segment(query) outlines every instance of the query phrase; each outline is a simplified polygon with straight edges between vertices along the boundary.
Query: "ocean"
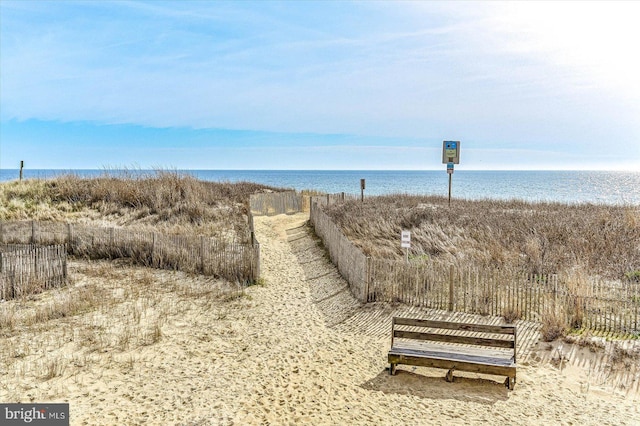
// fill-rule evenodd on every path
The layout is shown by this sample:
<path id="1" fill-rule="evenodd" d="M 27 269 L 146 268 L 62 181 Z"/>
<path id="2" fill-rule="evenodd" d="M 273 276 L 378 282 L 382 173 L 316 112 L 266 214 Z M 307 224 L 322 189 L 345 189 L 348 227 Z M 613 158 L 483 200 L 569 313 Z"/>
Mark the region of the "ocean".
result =
<path id="1" fill-rule="evenodd" d="M 515 199 L 538 202 L 543 201 L 570 203 L 590 203 L 624 205 L 640 205 L 640 172 L 578 171 L 474 171 L 456 170 L 452 176 L 452 198 L 477 199 Z M 360 180 L 365 179 L 365 196 L 397 193 L 439 195 L 448 196 L 448 176 L 444 168 L 437 171 L 372 171 L 252 170 L 176 170 L 192 175 L 201 180 L 233 182 L 248 181 L 297 190 L 310 189 L 331 193 L 342 192 L 360 194 Z M 24 179 L 38 178 L 42 179 L 70 173 L 82 176 L 91 177 L 103 175 L 105 170 L 41 170 L 24 169 Z M 0 170 L 0 182 L 18 179 L 19 170 Z M 145 174 L 153 171 L 137 170 L 127 172 L 133 174 Z M 118 171 L 108 170 L 112 175 Z"/>

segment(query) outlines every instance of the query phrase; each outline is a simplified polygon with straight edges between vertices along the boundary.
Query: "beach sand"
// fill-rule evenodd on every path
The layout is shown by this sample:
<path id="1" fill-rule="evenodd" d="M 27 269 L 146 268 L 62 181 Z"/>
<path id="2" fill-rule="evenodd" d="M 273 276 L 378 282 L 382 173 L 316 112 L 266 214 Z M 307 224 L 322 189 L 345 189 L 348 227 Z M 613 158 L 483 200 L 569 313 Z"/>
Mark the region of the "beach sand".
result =
<path id="1" fill-rule="evenodd" d="M 610 349 L 555 342 L 551 344 L 539 342 L 538 324 L 519 322 L 518 379 L 514 391 L 505 389 L 502 377 L 456 372 L 453 384 L 444 380 L 445 370 L 399 366 L 397 376 L 388 376 L 386 357 L 390 342 L 390 323 L 393 315 L 501 323 L 502 319 L 450 313 L 398 305 L 380 304 L 362 305 L 356 301 L 306 224 L 308 214 L 255 217 L 256 234 L 261 246 L 262 282 L 241 291 L 232 285 L 200 276 L 153 270 L 110 262 L 73 262 L 73 288 L 40 295 L 27 302 L 4 302 L 2 308 L 15 312 L 15 326 L 0 330 L 1 377 L 0 402 L 69 402 L 72 425 L 178 424 L 183 425 L 298 425 L 352 425 L 549 424 L 600 425 L 640 424 L 639 361 L 613 355 Z M 22 323 L 69 292 L 84 288 L 98 293 L 97 307 L 69 316 Z"/>

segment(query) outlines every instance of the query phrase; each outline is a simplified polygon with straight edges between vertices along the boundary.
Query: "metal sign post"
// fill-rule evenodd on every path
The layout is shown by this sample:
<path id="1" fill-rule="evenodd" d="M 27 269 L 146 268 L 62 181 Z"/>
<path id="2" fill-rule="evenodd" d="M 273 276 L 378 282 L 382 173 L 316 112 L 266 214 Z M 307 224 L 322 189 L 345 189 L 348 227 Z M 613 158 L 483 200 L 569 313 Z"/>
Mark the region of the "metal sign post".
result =
<path id="1" fill-rule="evenodd" d="M 447 172 L 449 176 L 448 206 L 452 205 L 451 204 L 452 178 L 452 174 L 454 173 L 454 164 L 459 164 L 460 148 L 460 141 L 443 141 L 443 151 L 442 162 L 447 164 Z"/>
<path id="2" fill-rule="evenodd" d="M 447 163 L 448 183 L 448 204 L 450 207 L 451 203 L 452 181 L 452 176 L 454 172 L 454 163 Z"/>

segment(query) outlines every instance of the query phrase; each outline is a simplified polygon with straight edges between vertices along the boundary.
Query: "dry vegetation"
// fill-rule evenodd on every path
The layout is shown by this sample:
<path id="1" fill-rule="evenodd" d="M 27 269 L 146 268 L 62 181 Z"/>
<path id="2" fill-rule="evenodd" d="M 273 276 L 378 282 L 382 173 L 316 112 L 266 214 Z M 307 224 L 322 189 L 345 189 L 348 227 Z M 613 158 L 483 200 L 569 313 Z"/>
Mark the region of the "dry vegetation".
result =
<path id="1" fill-rule="evenodd" d="M 168 323 L 178 320 L 188 311 L 197 313 L 211 320 L 224 320 L 227 311 L 234 300 L 245 296 L 244 288 L 223 281 L 176 272 L 157 271 L 138 267 L 122 266 L 106 261 L 91 262 L 82 261 L 71 264 L 72 276 L 68 287 L 38 294 L 27 298 L 0 303 L 0 369 L 10 376 L 20 378 L 20 388 L 0 386 L 0 398 L 7 401 L 18 401 L 28 399 L 47 400 L 57 395 L 43 394 L 47 389 L 39 384 L 59 377 L 74 378 L 79 385 L 92 378 L 99 369 L 130 371 L 136 367 L 136 357 L 141 349 L 159 344 L 163 341 Z"/>
<path id="2" fill-rule="evenodd" d="M 151 229 L 170 234 L 195 234 L 226 238 L 246 243 L 248 203 L 250 194 L 263 191 L 280 190 L 249 182 L 228 183 L 200 181 L 190 176 L 171 171 L 157 171 L 149 174 L 131 172 L 117 173 L 105 172 L 103 176 L 95 178 L 82 178 L 75 175 L 66 175 L 47 180 L 32 179 L 24 181 L 5 182 L 0 184 L 0 221 L 18 220 L 69 221 L 121 227 L 135 227 L 139 231 Z"/>
<path id="3" fill-rule="evenodd" d="M 454 200 L 449 209 L 446 198 L 431 196 L 392 195 L 370 198 L 363 203 L 352 201 L 330 205 L 326 210 L 345 235 L 367 254 L 377 258 L 401 259 L 404 254 L 399 244 L 400 230 L 411 230 L 411 246 L 410 257 L 415 261 L 425 260 L 447 264 L 516 270 L 531 274 L 583 274 L 610 279 L 636 279 L 640 274 L 640 207 L 584 204 L 538 203 L 515 201 L 483 200 L 479 201 Z"/>
<path id="4" fill-rule="evenodd" d="M 189 312 L 202 319 L 202 326 L 215 322 L 224 323 L 228 311 L 245 296 L 244 285 L 234 282 L 180 272 L 168 272 L 132 266 L 136 257 L 130 254 L 111 261 L 72 261 L 67 287 L 0 302 L 0 371 L 12 378 L 12 385 L 0 385 L 0 399 L 7 401 L 52 400 L 68 392 L 47 384 L 70 378 L 80 388 L 94 382 L 103 374 L 130 374 L 140 369 L 140 359 L 164 347 L 164 341 L 174 338 L 175 324 Z M 97 178 L 85 178 L 69 175 L 47 180 L 12 181 L 0 183 L 0 221 L 30 220 L 76 223 L 98 227 L 111 226 L 138 231 L 155 231 L 166 234 L 201 235 L 246 242 L 248 235 L 248 201 L 251 193 L 278 189 L 248 182 L 232 183 L 205 182 L 174 172 L 157 171 L 153 174 L 104 175 Z M 191 334 L 200 335 L 199 330 L 189 330 Z"/>

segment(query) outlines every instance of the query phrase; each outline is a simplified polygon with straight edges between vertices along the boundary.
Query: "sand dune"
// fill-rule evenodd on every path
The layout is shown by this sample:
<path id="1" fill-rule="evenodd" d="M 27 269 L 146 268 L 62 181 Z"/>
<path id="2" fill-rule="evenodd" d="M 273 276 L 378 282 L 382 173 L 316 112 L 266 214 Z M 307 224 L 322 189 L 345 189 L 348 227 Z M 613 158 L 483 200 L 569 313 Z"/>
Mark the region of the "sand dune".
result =
<path id="1" fill-rule="evenodd" d="M 640 424 L 640 373 L 636 360 L 630 365 L 609 363 L 606 348 L 597 350 L 559 342 L 550 345 L 538 342 L 538 325 L 521 322 L 518 381 L 514 391 L 508 391 L 502 383 L 505 378 L 456 372 L 455 383 L 446 383 L 443 370 L 399 366 L 398 375 L 391 377 L 386 370 L 386 352 L 389 346 L 390 318 L 394 315 L 412 315 L 431 318 L 455 318 L 499 323 L 501 318 L 487 318 L 385 304 L 362 305 L 354 299 L 306 225 L 307 216 L 299 215 L 255 218 L 258 239 L 261 243 L 263 284 L 230 294 L 226 284 L 195 276 L 123 266 L 102 274 L 95 263 L 76 263 L 76 288 L 101 279 L 118 301 L 92 312 L 56 319 L 1 337 L 4 370 L 0 395 L 2 401 L 70 402 L 72 425 L 119 424 L 243 425 L 248 424 L 378 425 L 469 424 Z M 48 367 L 55 360 L 61 365 L 59 373 L 47 376 Z M 121 342 L 128 326 L 132 335 L 130 342 Z M 31 303 L 46 303 L 46 295 Z M 145 291 L 134 293 L 143 283 Z"/>

